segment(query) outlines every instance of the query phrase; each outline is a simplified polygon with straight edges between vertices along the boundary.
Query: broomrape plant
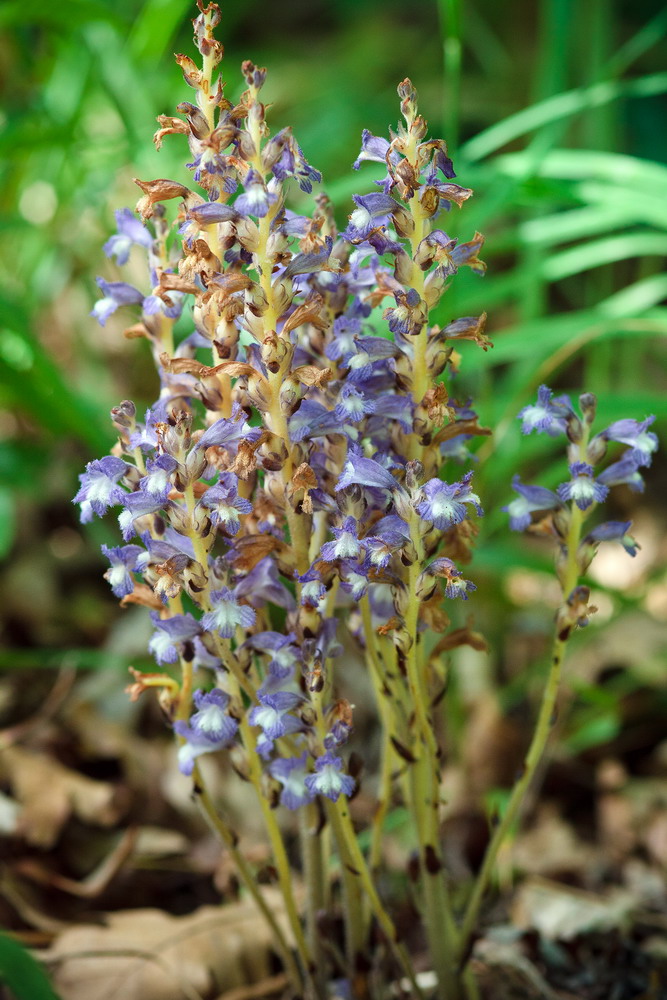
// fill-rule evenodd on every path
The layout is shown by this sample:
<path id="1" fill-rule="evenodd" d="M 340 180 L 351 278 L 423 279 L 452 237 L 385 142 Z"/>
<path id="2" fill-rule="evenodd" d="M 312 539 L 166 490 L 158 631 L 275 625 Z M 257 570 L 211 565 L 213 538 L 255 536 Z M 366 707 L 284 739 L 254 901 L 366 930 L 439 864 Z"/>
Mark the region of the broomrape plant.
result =
<path id="1" fill-rule="evenodd" d="M 160 116 L 156 144 L 172 133 L 187 137 L 195 189 L 167 179 L 136 181 L 142 192 L 136 213 L 122 208 L 104 252 L 123 266 L 136 246 L 148 257 L 145 287 L 98 279 L 103 296 L 92 311 L 102 325 L 121 306 L 141 310 L 126 334 L 149 340 L 159 377 L 159 396 L 141 420 L 128 400 L 111 411 L 118 438 L 111 455 L 89 463 L 76 496 L 83 522 L 117 507 L 124 545 L 102 549 L 110 564 L 106 577 L 118 599 L 147 607 L 155 630 L 148 646 L 162 672 L 133 675 L 132 698 L 154 687 L 177 740 L 179 767 L 271 929 L 295 996 L 386 996 L 399 979 L 408 995 L 453 999 L 475 987 L 465 969 L 480 906 L 502 840 L 516 816 L 546 744 L 567 637 L 591 614 L 588 589 L 579 583 L 601 541 L 617 539 L 634 555 L 629 523 L 608 522 L 584 528 L 589 516 L 618 482 L 638 489 L 657 443 L 646 421 L 620 420 L 591 438 L 596 400 L 588 393 L 580 398 L 581 412 L 546 388 L 520 413 L 524 430 L 567 436 L 570 479 L 554 491 L 513 481 L 518 497 L 507 506 L 512 529 L 524 530 L 537 518 L 555 541 L 563 604 L 558 614 L 551 670 L 526 766 L 493 837 L 463 915 L 454 910 L 441 848 L 441 755 L 433 713 L 447 683 L 441 656 L 463 643 L 484 649 L 484 639 L 469 626 L 451 629 L 446 606 L 476 589 L 460 567 L 469 561 L 483 505 L 466 465 L 472 438 L 487 434 L 469 404 L 449 397 L 447 374 L 458 361 L 457 343 L 471 339 L 486 351 L 485 316 L 457 319 L 441 329 L 428 318 L 461 266 L 483 275 L 480 233 L 460 244 L 440 228 L 452 206 L 461 207 L 473 192 L 457 183 L 444 140 L 430 139 L 410 80 L 398 85 L 402 123 L 386 139 L 364 132 L 358 160 L 378 163 L 376 190 L 356 196 L 346 229 L 339 234 L 327 196 L 318 193 L 309 216 L 288 209 L 286 195 L 295 185 L 308 194 L 320 180 L 288 127 L 271 136 L 260 94 L 267 72 L 246 61 L 242 67 L 246 88 L 236 106 L 227 99 L 219 70 L 224 48 L 214 36 L 220 9 L 201 2 L 194 25 L 201 66 L 185 55 L 175 57 L 195 98 L 178 106 L 181 117 Z M 421 915 L 437 986 L 423 986 L 379 888 L 386 812 L 400 799 L 412 820 Z M 286 923 L 270 909 L 223 806 L 209 794 L 200 757 L 225 754 L 255 791 L 284 902 Z M 346 696 L 342 649 L 355 647 L 367 666 L 382 743 L 382 759 L 367 853 L 361 849 L 348 804 L 361 785 L 360 760 L 348 751 L 355 709 Z M 285 844 L 285 818 L 298 814 L 304 894 L 297 894 Z M 324 930 L 326 915 L 343 909 L 345 956 Z M 192 317 L 190 334 L 176 343 L 173 328 L 183 312 Z M 331 839 L 340 864 L 340 882 L 332 885 L 329 862 Z M 600 472 L 610 441 L 628 446 Z M 373 925 L 382 943 L 370 950 Z"/>

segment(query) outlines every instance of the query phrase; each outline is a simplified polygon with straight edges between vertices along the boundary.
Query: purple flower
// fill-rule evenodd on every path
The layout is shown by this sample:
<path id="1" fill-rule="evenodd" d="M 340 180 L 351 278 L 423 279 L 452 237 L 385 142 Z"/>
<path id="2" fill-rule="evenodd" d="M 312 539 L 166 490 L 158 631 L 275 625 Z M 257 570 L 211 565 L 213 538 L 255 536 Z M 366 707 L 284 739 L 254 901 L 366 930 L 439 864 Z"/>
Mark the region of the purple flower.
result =
<path id="1" fill-rule="evenodd" d="M 610 487 L 617 485 L 626 484 L 634 492 L 643 492 L 645 484 L 641 474 L 638 470 L 638 464 L 631 451 L 627 451 L 617 462 L 611 464 L 598 475 L 598 482 Z"/>
<path id="2" fill-rule="evenodd" d="M 559 485 L 557 489 L 558 496 L 562 501 L 573 500 L 581 511 L 588 509 L 594 502 L 602 502 L 609 492 L 608 487 L 593 478 L 593 467 L 584 462 L 576 462 L 569 467 L 572 478 L 569 482 Z"/>
<path id="3" fill-rule="evenodd" d="M 519 475 L 514 475 L 512 482 L 513 489 L 520 495 L 501 509 L 510 515 L 510 529 L 517 531 L 525 530 L 531 524 L 531 515 L 533 511 L 552 509 L 560 506 L 559 497 L 553 492 L 543 487 L 522 484 Z"/>
<path id="4" fill-rule="evenodd" d="M 357 602 L 366 594 L 369 582 L 364 566 L 350 561 L 343 561 L 340 567 L 341 588 L 352 596 L 353 601 Z"/>
<path id="5" fill-rule="evenodd" d="M 472 240 L 457 245 L 448 256 L 448 266 L 454 266 L 454 274 L 458 268 L 464 266 L 468 266 L 476 274 L 483 275 L 486 270 L 486 265 L 483 261 L 479 260 L 478 254 L 484 243 L 484 238 L 481 234 L 476 233 Z"/>
<path id="6" fill-rule="evenodd" d="M 169 318 L 176 319 L 180 316 L 183 308 L 184 298 L 184 293 L 179 291 L 171 291 L 162 295 L 152 294 L 148 295 L 143 301 L 142 306 L 144 314 L 151 316 L 160 313 Z M 155 279 L 157 283 L 157 276 L 155 275 Z"/>
<path id="7" fill-rule="evenodd" d="M 105 572 L 104 577 L 110 584 L 115 597 L 122 598 L 132 593 L 134 589 L 134 582 L 131 573 L 136 567 L 138 557 L 144 553 L 144 549 L 136 544 L 110 548 L 103 544 L 101 548 L 102 552 L 110 561 L 110 569 Z"/>
<path id="8" fill-rule="evenodd" d="M 325 240 L 325 245 L 322 250 L 295 254 L 285 269 L 283 277 L 293 277 L 297 275 L 319 272 L 324 269 L 334 271 L 338 271 L 341 265 L 337 258 L 331 256 L 333 247 L 333 237 L 327 236 Z"/>
<path id="9" fill-rule="evenodd" d="M 205 614 L 202 619 L 202 626 L 207 631 L 217 632 L 222 638 L 233 638 L 237 625 L 247 629 L 254 624 L 256 617 L 256 611 L 247 605 L 241 605 L 235 598 L 235 593 L 227 587 L 211 592 L 211 611 Z"/>
<path id="10" fill-rule="evenodd" d="M 269 557 L 265 557 L 236 584 L 234 592 L 237 597 L 244 597 L 254 606 L 259 607 L 266 602 L 291 611 L 295 606 L 294 598 L 284 585 L 280 582 L 276 563 Z"/>
<path id="11" fill-rule="evenodd" d="M 284 635 L 280 633 L 271 631 L 257 633 L 250 637 L 244 642 L 243 646 L 262 652 L 268 653 L 270 657 L 268 668 L 273 675 L 285 678 L 291 676 L 298 661 L 299 651 L 294 644 L 295 634 L 291 633 Z"/>
<path id="12" fill-rule="evenodd" d="M 592 543 L 598 543 L 604 541 L 619 541 L 630 556 L 635 557 L 639 546 L 632 536 L 628 534 L 632 522 L 609 521 L 597 526 L 585 538 L 583 544 Z"/>
<path id="13" fill-rule="evenodd" d="M 332 360 L 339 360 L 344 357 L 351 357 L 356 349 L 356 339 L 361 333 L 361 319 L 357 316 L 351 316 L 348 308 L 348 312 L 336 318 L 333 324 L 333 336 L 331 341 L 327 346 L 325 350 L 326 357 Z"/>
<path id="14" fill-rule="evenodd" d="M 340 528 L 331 528 L 336 539 L 322 545 L 321 552 L 321 559 L 328 562 L 346 559 L 354 559 L 360 556 L 364 550 L 357 536 L 357 523 L 353 517 L 347 517 Z"/>
<path id="15" fill-rule="evenodd" d="M 116 210 L 115 215 L 117 226 L 117 234 L 112 235 L 104 245 L 103 250 L 107 257 L 115 256 L 119 267 L 127 263 L 132 245 L 140 245 L 150 250 L 154 241 L 151 233 L 133 213 L 129 208 Z"/>
<path id="16" fill-rule="evenodd" d="M 291 440 L 295 443 L 308 439 L 333 433 L 342 433 L 339 420 L 334 412 L 327 409 L 320 403 L 314 400 L 304 399 L 297 410 L 291 417 L 289 421 L 289 433 Z"/>
<path id="17" fill-rule="evenodd" d="M 199 151 L 192 162 L 185 164 L 188 168 L 194 170 L 194 180 L 198 183 L 202 183 L 202 179 L 206 180 L 205 174 L 219 177 L 225 192 L 231 195 L 236 190 L 237 184 L 229 158 L 218 151 L 214 140 L 210 139 L 201 143 Z"/>
<path id="18" fill-rule="evenodd" d="M 452 599 L 459 597 L 468 600 L 468 592 L 476 590 L 476 585 L 470 581 L 464 579 L 461 572 L 449 558 L 441 557 L 434 560 L 425 570 L 423 576 L 431 576 L 446 580 L 445 587 L 445 597 Z"/>
<path id="19" fill-rule="evenodd" d="M 368 129 L 364 129 L 362 133 L 362 147 L 358 157 L 353 164 L 353 169 L 358 170 L 362 162 L 373 162 L 386 163 L 390 145 L 388 141 L 381 137 L 374 136 Z M 395 164 L 399 162 L 399 155 L 393 150 L 390 156 L 390 161 Z"/>
<path id="20" fill-rule="evenodd" d="M 326 750 L 331 751 L 337 747 L 345 744 L 349 740 L 353 730 L 352 723 L 344 718 L 337 717 L 327 735 L 324 737 L 323 744 Z"/>
<path id="21" fill-rule="evenodd" d="M 192 774 L 195 760 L 203 754 L 217 751 L 229 745 L 234 739 L 238 729 L 238 723 L 224 712 L 229 700 L 228 696 L 217 688 L 207 694 L 200 690 L 195 692 L 194 701 L 198 710 L 192 717 L 189 724 L 183 721 L 174 722 L 174 730 L 184 741 L 178 752 L 179 768 L 184 775 L 188 776 Z"/>
<path id="22" fill-rule="evenodd" d="M 347 382 L 359 384 L 367 381 L 378 367 L 377 363 L 395 356 L 398 350 L 395 344 L 390 340 L 380 337 L 357 337 L 355 344 L 355 353 L 345 359 L 344 364 L 349 370 Z"/>
<path id="23" fill-rule="evenodd" d="M 101 326 L 105 326 L 107 319 L 121 306 L 143 303 L 144 295 L 137 289 L 125 282 L 108 282 L 101 277 L 97 277 L 97 283 L 104 295 L 95 305 L 90 314 L 96 317 Z"/>
<path id="24" fill-rule="evenodd" d="M 201 625 L 191 614 L 175 615 L 166 619 L 161 619 L 159 613 L 152 611 L 150 617 L 157 628 L 149 642 L 149 649 L 159 665 L 178 662 L 179 650 L 178 645 L 184 641 L 192 639 L 201 632 Z"/>
<path id="25" fill-rule="evenodd" d="M 567 419 L 572 411 L 569 399 L 565 396 L 554 399 L 552 391 L 543 384 L 538 390 L 537 403 L 526 406 L 519 412 L 518 416 L 522 421 L 522 433 L 528 434 L 535 429 L 538 433 L 545 432 L 552 436 L 556 436 L 565 431 Z"/>
<path id="26" fill-rule="evenodd" d="M 263 152 L 263 160 L 266 167 L 272 170 L 274 176 L 279 182 L 293 176 L 297 180 L 302 191 L 309 194 L 312 190 L 312 182 L 319 183 L 321 179 L 321 173 L 308 164 L 289 127 L 277 133 L 265 146 Z"/>
<path id="27" fill-rule="evenodd" d="M 240 215 L 261 218 L 267 215 L 269 209 L 270 201 L 275 200 L 275 196 L 271 199 L 269 193 L 266 186 L 257 172 L 251 169 L 244 182 L 245 192 L 239 195 L 234 203 L 234 208 Z"/>
<path id="28" fill-rule="evenodd" d="M 252 428 L 247 422 L 245 414 L 241 408 L 237 407 L 231 418 L 221 418 L 214 423 L 206 430 L 197 443 L 196 448 L 205 448 L 213 446 L 219 446 L 229 450 L 237 449 L 240 442 L 245 441 L 255 442 L 259 437 L 262 431 L 258 428 Z"/>
<path id="29" fill-rule="evenodd" d="M 375 460 L 363 457 L 360 453 L 349 451 L 341 476 L 336 485 L 335 490 L 339 491 L 351 485 L 382 488 L 397 491 L 401 490 L 400 486 L 391 474 Z"/>
<path id="30" fill-rule="evenodd" d="M 323 619 L 317 639 L 317 647 L 318 657 L 321 662 L 340 656 L 343 651 L 342 646 L 337 642 L 336 637 L 338 622 L 336 617 Z"/>
<path id="31" fill-rule="evenodd" d="M 272 741 L 280 737 L 299 731 L 303 728 L 303 723 L 289 712 L 304 700 L 299 694 L 288 691 L 280 690 L 272 693 L 258 695 L 260 704 L 251 709 L 247 719 L 251 725 L 261 727 L 266 737 Z"/>
<path id="32" fill-rule="evenodd" d="M 164 562 L 175 559 L 185 565 L 194 559 L 194 549 L 190 538 L 178 533 L 168 524 L 161 538 L 155 538 L 147 531 L 142 533 L 141 539 L 146 547 L 146 552 L 142 552 L 137 563 L 137 567 L 141 573 L 148 565 Z"/>
<path id="33" fill-rule="evenodd" d="M 389 564 L 393 555 L 401 549 L 409 538 L 409 532 L 406 522 L 396 515 L 387 515 L 374 525 L 374 535 L 365 537 L 363 543 L 366 550 L 366 563 L 367 567 L 384 568 Z"/>
<path id="34" fill-rule="evenodd" d="M 400 206 L 389 196 L 379 192 L 373 192 L 365 196 L 353 195 L 353 200 L 357 208 L 350 214 L 348 225 L 342 236 L 350 242 L 358 243 L 367 239 L 374 226 L 381 226 L 387 223 L 388 218 Z"/>
<path id="35" fill-rule="evenodd" d="M 300 601 L 302 606 L 314 608 L 318 608 L 320 601 L 326 596 L 326 588 L 318 571 L 312 568 L 304 574 L 300 576 L 295 570 L 295 578 L 302 584 Z"/>
<path id="36" fill-rule="evenodd" d="M 95 460 L 87 464 L 85 473 L 79 476 L 81 486 L 72 502 L 86 505 L 86 510 L 91 511 L 98 516 L 103 516 L 109 507 L 123 503 L 128 494 L 118 484 L 119 479 L 126 473 L 129 468 L 128 464 L 120 459 L 113 456 L 106 456 L 100 460 Z M 82 506 L 82 516 L 84 511 Z"/>
<path id="37" fill-rule="evenodd" d="M 195 730 L 218 742 L 229 743 L 234 737 L 238 728 L 238 723 L 226 713 L 230 699 L 228 693 L 214 687 L 209 693 L 199 689 L 194 692 L 193 700 L 197 711 L 190 719 L 190 725 Z"/>
<path id="38" fill-rule="evenodd" d="M 484 274 L 487 266 L 477 258 L 485 240 L 478 232 L 471 241 L 459 244 L 456 239 L 450 237 L 444 231 L 434 230 L 421 240 L 415 255 L 415 261 L 423 270 L 427 270 L 434 261 L 438 266 L 436 272 L 444 278 L 449 277 L 457 273 L 459 267 L 469 266 L 474 273 Z"/>
<path id="39" fill-rule="evenodd" d="M 170 455 L 164 453 L 154 460 L 149 460 L 146 464 L 147 474 L 140 481 L 140 487 L 145 494 L 163 502 L 167 499 L 172 487 L 170 476 L 178 466 L 178 462 Z"/>
<path id="40" fill-rule="evenodd" d="M 338 402 L 334 410 L 334 414 L 340 423 L 358 423 L 368 414 L 375 411 L 375 402 L 369 399 L 354 385 L 350 383 L 344 383 L 341 389 Z"/>
<path id="41" fill-rule="evenodd" d="M 217 201 L 213 202 L 208 202 L 188 208 L 187 216 L 188 220 L 192 220 L 202 227 L 223 222 L 230 221 L 238 217 L 235 207 Z"/>
<path id="42" fill-rule="evenodd" d="M 247 514 L 252 512 L 252 504 L 246 499 L 238 496 L 237 486 L 238 480 L 230 473 L 226 473 L 220 476 L 219 482 L 207 490 L 201 498 L 200 504 L 209 510 L 211 522 L 216 526 L 222 526 L 229 535 L 235 535 L 240 529 L 239 512 Z"/>
<path id="43" fill-rule="evenodd" d="M 457 267 L 453 260 L 453 256 L 457 243 L 456 238 L 449 237 L 447 233 L 441 230 L 433 230 L 419 242 L 415 256 L 415 261 L 423 270 L 427 270 L 435 260 L 439 266 L 439 270 L 443 277 L 449 277 L 457 272 Z"/>
<path id="44" fill-rule="evenodd" d="M 483 513 L 478 496 L 471 491 L 470 486 L 472 472 L 468 472 L 460 482 L 456 482 L 450 485 L 438 479 L 430 479 L 420 490 L 418 496 L 420 500 L 415 507 L 421 518 L 427 522 L 432 522 L 437 530 L 446 530 L 453 525 L 462 522 L 467 515 L 465 504 L 470 502 L 474 507 L 479 515 Z"/>
<path id="45" fill-rule="evenodd" d="M 291 758 L 279 758 L 272 762 L 269 768 L 270 774 L 282 784 L 280 803 L 290 810 L 294 810 L 312 801 L 315 796 L 306 785 L 308 752 L 304 751 L 299 757 Z"/>
<path id="46" fill-rule="evenodd" d="M 423 327 L 426 320 L 426 309 L 418 292 L 412 288 L 406 293 L 398 291 L 395 295 L 397 305 L 386 310 L 384 316 L 387 320 L 389 328 L 393 333 L 401 337 L 417 336 Z"/>
<path id="47" fill-rule="evenodd" d="M 154 513 L 163 508 L 169 503 L 166 499 L 149 495 L 140 490 L 132 493 L 128 493 L 123 496 L 124 509 L 118 518 L 124 540 L 128 541 L 136 534 L 135 523 L 136 519 L 147 514 Z"/>
<path id="48" fill-rule="evenodd" d="M 614 422 L 599 435 L 606 440 L 611 440 L 623 443 L 631 446 L 631 451 L 623 456 L 635 460 L 636 466 L 649 466 L 652 461 L 652 454 L 658 449 L 658 437 L 646 429 L 655 421 L 655 416 L 650 416 L 641 422 L 633 419 L 624 419 Z"/>
<path id="49" fill-rule="evenodd" d="M 320 794 L 335 802 L 341 794 L 348 796 L 354 791 L 355 782 L 352 777 L 343 773 L 342 769 L 343 765 L 342 758 L 336 756 L 329 751 L 315 761 L 315 767 L 316 773 L 308 775 L 305 779 L 305 784 L 310 793 L 314 796 Z"/>
<path id="50" fill-rule="evenodd" d="M 397 421 L 405 433 L 409 433 L 412 429 L 414 404 L 411 397 L 384 391 L 374 402 L 374 418 L 385 418 L 381 421 L 377 420 L 378 426 L 387 426 L 386 421 Z M 372 425 L 376 423 L 376 419 L 372 419 Z"/>
<path id="51" fill-rule="evenodd" d="M 195 636 L 193 640 L 193 654 L 192 665 L 195 670 L 203 669 L 214 670 L 216 671 L 221 669 L 221 660 L 209 652 L 199 636 Z"/>

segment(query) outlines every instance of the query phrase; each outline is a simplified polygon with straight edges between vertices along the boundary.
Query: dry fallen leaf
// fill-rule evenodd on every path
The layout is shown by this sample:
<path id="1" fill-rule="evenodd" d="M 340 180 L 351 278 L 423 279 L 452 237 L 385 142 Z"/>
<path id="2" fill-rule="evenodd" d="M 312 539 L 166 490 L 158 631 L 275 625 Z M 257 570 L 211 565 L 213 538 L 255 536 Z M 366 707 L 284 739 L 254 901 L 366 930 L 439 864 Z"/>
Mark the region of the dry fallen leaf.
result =
<path id="1" fill-rule="evenodd" d="M 608 931 L 625 925 L 638 903 L 636 896 L 627 890 L 616 889 L 603 896 L 573 889 L 566 886 L 540 879 L 531 879 L 522 885 L 516 894 L 512 907 L 512 922 L 523 930 L 536 930 L 542 937 L 552 940 L 571 940 L 584 933 Z"/>
<path id="2" fill-rule="evenodd" d="M 176 917 L 156 909 L 140 909 L 114 912 L 105 916 L 105 925 L 74 925 L 62 932 L 47 952 L 39 955 L 50 968 L 54 987 L 63 1000 L 172 1000 L 176 997 L 194 998 L 213 995 L 261 980 L 274 973 L 271 934 L 252 901 L 243 901 L 218 907 L 206 906 L 187 916 Z M 267 902 L 289 938 L 280 895 L 276 890 L 264 889 Z"/>
<path id="3" fill-rule="evenodd" d="M 595 847 L 585 843 L 577 837 L 573 828 L 561 818 L 556 805 L 548 804 L 541 808 L 536 823 L 524 833 L 519 834 L 512 848 L 512 859 L 517 869 L 526 874 L 549 877 L 564 873 L 584 874 L 594 866 L 597 854 Z"/>
<path id="4" fill-rule="evenodd" d="M 119 790 L 109 783 L 92 779 L 69 768 L 42 753 L 27 750 L 19 746 L 5 748 L 0 761 L 0 767 L 12 788 L 13 795 L 21 806 L 17 832 L 34 846 L 47 849 L 54 845 L 64 825 L 72 814 L 85 822 L 104 827 L 114 825 L 123 813 L 124 806 L 119 800 Z"/>

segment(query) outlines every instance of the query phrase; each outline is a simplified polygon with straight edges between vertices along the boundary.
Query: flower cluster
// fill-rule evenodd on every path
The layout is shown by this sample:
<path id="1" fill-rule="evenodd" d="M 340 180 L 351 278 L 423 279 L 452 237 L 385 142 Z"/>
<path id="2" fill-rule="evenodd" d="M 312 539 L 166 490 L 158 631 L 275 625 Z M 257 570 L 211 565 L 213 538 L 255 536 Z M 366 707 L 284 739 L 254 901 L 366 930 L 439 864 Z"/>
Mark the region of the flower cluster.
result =
<path id="1" fill-rule="evenodd" d="M 177 105 L 180 117 L 160 116 L 156 146 L 171 134 L 186 136 L 193 187 L 165 179 L 142 181 L 136 213 L 123 208 L 104 251 L 122 267 L 133 255 L 147 258 L 144 285 L 97 279 L 103 295 L 92 313 L 103 326 L 119 309 L 131 316 L 126 336 L 149 341 L 160 382 L 156 400 L 142 416 L 127 399 L 111 410 L 117 441 L 111 454 L 88 464 L 76 497 L 84 523 L 115 508 L 124 544 L 102 549 L 110 564 L 105 576 L 121 603 L 145 605 L 154 627 L 148 647 L 162 673 L 136 674 L 132 696 L 156 686 L 176 739 L 179 767 L 200 794 L 197 800 L 227 846 L 236 851 L 236 839 L 206 794 L 200 756 L 226 754 L 257 794 L 300 963 L 298 969 L 279 926 L 264 906 L 296 992 L 317 965 L 320 885 L 309 886 L 309 943 L 301 927 L 276 809 L 300 810 L 302 843 L 330 822 L 348 895 L 348 970 L 359 978 L 361 939 L 371 940 L 356 894 L 359 880 L 394 957 L 418 992 L 412 968 L 383 907 L 349 818 L 345 801 L 355 794 L 362 766 L 350 747 L 354 710 L 346 696 L 344 660 L 364 661 L 373 687 L 383 758 L 370 854 L 377 865 L 384 816 L 393 794 L 400 794 L 412 817 L 427 938 L 442 1000 L 452 1000 L 490 867 L 484 864 L 457 942 L 453 941 L 440 852 L 440 756 L 433 710 L 444 690 L 439 655 L 459 645 L 485 646 L 469 623 L 452 628 L 448 611 L 476 589 L 460 568 L 471 556 L 482 504 L 469 469 L 471 439 L 486 434 L 468 400 L 450 399 L 448 374 L 461 361 L 455 349 L 463 339 L 488 349 L 484 313 L 435 326 L 429 318 L 460 267 L 483 275 L 481 234 L 460 243 L 441 226 L 473 193 L 457 183 L 444 140 L 430 138 L 409 79 L 398 85 L 402 122 L 385 139 L 365 131 L 355 166 L 379 164 L 373 191 L 356 195 L 345 229 L 339 233 L 327 195 L 315 194 L 310 215 L 288 208 L 290 187 L 309 194 L 321 179 L 287 127 L 271 136 L 261 95 L 267 72 L 248 61 L 241 66 L 246 88 L 235 105 L 228 99 L 218 70 L 224 50 L 214 36 L 220 10 L 199 0 L 194 26 L 201 68 L 185 54 L 175 57 L 195 98 Z M 565 640 L 571 627 L 587 621 L 587 596 L 577 583 L 602 540 L 617 539 L 634 555 L 629 523 L 605 521 L 581 537 L 584 519 L 618 482 L 642 489 L 641 473 L 658 445 L 650 421 L 619 420 L 591 438 L 596 401 L 589 393 L 580 398 L 581 412 L 543 386 L 521 414 L 524 431 L 567 436 L 570 478 L 554 491 L 513 481 L 518 496 L 507 507 L 512 529 L 523 530 L 540 518 L 559 542 L 558 570 L 565 597 L 549 685 L 530 758 L 533 771 L 545 745 Z M 528 768 L 489 847 L 492 861 L 532 773 Z M 311 875 L 327 871 L 323 839 L 303 850 Z M 261 894 L 237 852 L 237 868 L 261 908 Z M 627 449 L 600 471 L 611 442 Z"/>
<path id="2" fill-rule="evenodd" d="M 156 629 L 148 647 L 160 666 L 176 664 L 202 678 L 191 709 L 174 706 L 181 770 L 190 775 L 199 756 L 241 744 L 246 754 L 258 754 L 284 805 L 293 809 L 321 794 L 334 801 L 355 788 L 336 749 L 347 741 L 353 726 L 340 726 L 340 695 L 333 677 L 337 631 L 345 624 L 363 651 L 384 634 L 399 664 L 426 626 L 443 631 L 449 625 L 440 600 L 466 597 L 473 588 L 453 561 L 466 558 L 475 529 L 469 511 L 483 512 L 468 472 L 451 483 L 440 477 L 445 460 L 466 461 L 466 441 L 483 432 L 472 409 L 449 399 L 442 377 L 457 339 L 473 339 L 486 348 L 483 317 L 465 317 L 442 329 L 428 324 L 428 314 L 460 266 L 482 273 L 480 234 L 462 245 L 435 226 L 452 205 L 460 206 L 473 192 L 456 184 L 444 141 L 429 139 L 408 79 L 398 87 L 404 123 L 386 140 L 364 132 L 359 160 L 383 164 L 377 192 L 357 196 L 345 232 L 338 233 L 326 195 L 317 195 L 312 216 L 298 215 L 285 206 L 291 181 L 308 193 L 320 178 L 287 128 L 271 138 L 260 93 L 267 72 L 246 61 L 242 68 L 247 88 L 236 106 L 227 101 L 221 80 L 211 76 L 223 53 L 212 33 L 220 14 L 212 4 L 193 22 L 204 71 L 185 56 L 176 57 L 197 101 L 178 105 L 183 118 L 161 117 L 156 143 L 172 132 L 187 136 L 193 178 L 204 194 L 169 180 L 137 181 L 143 193 L 135 214 L 126 208 L 116 213 L 117 231 L 103 249 L 122 266 L 135 251 L 147 256 L 147 285 L 141 290 L 121 281 L 98 280 L 103 296 L 92 311 L 102 325 L 121 307 L 134 310 L 130 332 L 151 342 L 161 392 L 142 420 L 128 400 L 111 412 L 119 440 L 112 454 L 88 465 L 76 497 L 84 522 L 115 507 L 125 545 L 103 550 L 111 565 L 106 575 L 116 596 L 148 606 Z M 275 608 L 286 614 L 284 631 L 275 631 Z M 171 223 L 163 203 L 176 199 L 179 207 Z M 358 611 L 362 604 L 373 631 L 365 634 Z"/>
<path id="3" fill-rule="evenodd" d="M 545 385 L 539 388 L 536 403 L 525 407 L 519 414 L 523 433 L 537 432 L 566 437 L 570 478 L 553 491 L 541 486 L 523 484 L 518 476 L 514 477 L 513 486 L 518 496 L 503 509 L 510 515 L 510 528 L 520 531 L 531 527 L 534 522 L 548 518 L 549 530 L 558 538 L 560 553 L 557 564 L 562 582 L 565 577 L 565 567 L 570 556 L 576 561 L 578 575 L 586 571 L 602 541 L 619 541 L 632 557 L 636 554 L 637 544 L 630 535 L 631 522 L 611 521 L 602 522 L 581 537 L 583 520 L 607 497 L 611 487 L 624 484 L 634 491 L 643 491 L 644 485 L 641 469 L 650 465 L 658 444 L 657 436 L 648 429 L 655 419 L 652 415 L 641 422 L 631 418 L 618 420 L 591 437 L 596 410 L 596 398 L 588 392 L 579 398 L 580 411 L 578 415 L 567 395 L 557 396 Z M 610 443 L 621 443 L 627 447 L 606 464 Z M 576 527 L 577 551 L 570 553 L 573 521 Z"/>

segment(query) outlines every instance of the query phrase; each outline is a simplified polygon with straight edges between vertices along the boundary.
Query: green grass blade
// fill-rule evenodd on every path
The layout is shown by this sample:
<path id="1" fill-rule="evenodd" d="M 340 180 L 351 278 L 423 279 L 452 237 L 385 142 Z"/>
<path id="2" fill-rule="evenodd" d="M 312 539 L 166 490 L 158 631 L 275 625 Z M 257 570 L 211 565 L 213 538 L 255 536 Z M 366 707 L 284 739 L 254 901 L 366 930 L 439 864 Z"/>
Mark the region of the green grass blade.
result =
<path id="1" fill-rule="evenodd" d="M 133 61 L 140 66 L 143 60 L 161 61 L 170 44 L 178 32 L 181 25 L 191 13 L 192 4 L 187 0 L 146 0 L 135 21 L 128 42 L 129 51 Z"/>
<path id="2" fill-rule="evenodd" d="M 574 116 L 588 110 L 601 107 L 612 101 L 622 97 L 646 97 L 664 93 L 667 89 L 667 73 L 657 73 L 626 81 L 604 81 L 588 87 L 579 88 L 548 98 L 510 116 L 480 133 L 461 147 L 461 153 L 467 162 L 475 162 L 497 151 L 509 143 L 545 125 Z"/>
<path id="3" fill-rule="evenodd" d="M 549 257 L 543 264 L 543 273 L 547 280 L 554 281 L 610 263 L 635 257 L 639 258 L 654 255 L 667 255 L 667 235 L 656 233 L 637 232 L 591 241 L 579 246 L 562 251 Z"/>

